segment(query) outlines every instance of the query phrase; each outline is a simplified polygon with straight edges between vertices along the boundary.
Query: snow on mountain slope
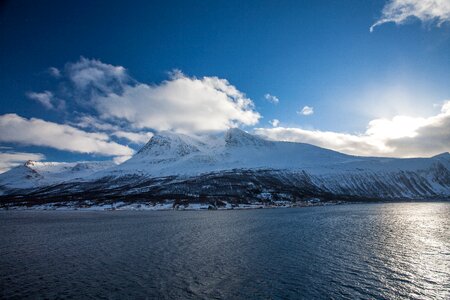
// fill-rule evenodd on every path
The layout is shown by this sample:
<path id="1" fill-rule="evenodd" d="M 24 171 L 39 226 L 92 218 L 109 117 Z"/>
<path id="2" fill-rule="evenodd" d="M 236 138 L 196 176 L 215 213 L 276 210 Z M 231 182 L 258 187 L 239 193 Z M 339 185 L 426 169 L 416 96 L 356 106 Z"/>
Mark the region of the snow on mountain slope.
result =
<path id="1" fill-rule="evenodd" d="M 60 162 L 44 162 L 28 161 L 20 166 L 18 166 L 0 175 L 0 191 L 8 189 L 21 189 L 37 187 L 49 185 L 71 180 L 79 179 L 105 169 L 113 167 L 115 163 L 107 161 L 95 162 L 76 162 L 72 163 Z"/>
<path id="2" fill-rule="evenodd" d="M 268 141 L 238 129 L 231 129 L 221 135 L 213 135 L 200 137 L 169 133 L 162 133 L 153 137 L 134 157 L 120 165 L 111 169 L 108 173 L 117 176 L 121 176 L 129 174 L 139 174 L 152 177 L 176 175 L 193 176 L 209 172 L 216 172 L 221 170 L 244 169 L 266 169 L 305 170 L 314 175 L 342 173 L 340 172 L 377 171 L 385 172 L 402 170 L 407 171 L 421 170 L 428 168 L 432 160 L 440 160 L 436 158 L 395 159 L 391 158 L 362 157 L 352 156 L 307 144 L 300 143 Z M 443 154 L 442 159 L 444 163 L 448 163 L 448 155 Z M 95 176 L 106 176 L 106 172 L 100 172 Z"/>
<path id="3" fill-rule="evenodd" d="M 112 174 L 119 176 L 127 174 L 144 174 L 148 176 L 191 175 L 196 175 L 207 172 L 240 168 L 293 168 L 309 165 L 327 164 L 330 160 L 337 161 L 349 160 L 348 156 L 328 150 L 305 144 L 274 142 L 268 141 L 238 129 L 231 129 L 220 135 L 208 135 L 200 137 L 169 133 L 162 133 L 154 136 L 134 157 L 111 170 Z M 107 173 L 101 173 L 96 176 L 104 175 Z"/>
<path id="4" fill-rule="evenodd" d="M 39 163 L 33 166 L 22 166 L 0 175 L 0 186 L 28 189 L 25 193 L 44 198 L 50 195 L 63 196 L 71 199 L 75 193 L 78 199 L 105 199 L 121 197 L 152 199 L 165 199 L 165 197 L 206 197 L 257 198 L 259 194 L 288 195 L 292 199 L 310 196 L 328 198 L 345 197 L 349 198 L 366 197 L 376 199 L 399 199 L 450 198 L 450 154 L 446 153 L 430 158 L 420 158 L 402 159 L 352 156 L 307 144 L 299 143 L 269 141 L 238 129 L 231 129 L 224 133 L 199 136 L 194 136 L 164 132 L 153 136 L 147 144 L 129 160 L 119 165 L 108 168 L 101 164 L 96 167 L 84 168 L 80 165 L 66 164 L 58 165 Z M 51 187 L 42 191 L 31 189 L 35 187 L 51 186 L 65 181 L 64 185 Z"/>

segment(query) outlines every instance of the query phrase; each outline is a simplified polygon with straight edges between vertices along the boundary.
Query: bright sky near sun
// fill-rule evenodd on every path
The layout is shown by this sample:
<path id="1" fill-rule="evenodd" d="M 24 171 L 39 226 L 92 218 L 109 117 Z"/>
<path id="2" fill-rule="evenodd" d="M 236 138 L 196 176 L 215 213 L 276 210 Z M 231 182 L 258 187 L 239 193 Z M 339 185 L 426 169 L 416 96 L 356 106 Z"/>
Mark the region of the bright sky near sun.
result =
<path id="1" fill-rule="evenodd" d="M 354 155 L 406 157 L 429 156 L 450 151 L 450 0 L 251 1 L 26 1 L 0 1 L 0 172 L 29 159 L 51 161 L 108 160 L 123 161 L 144 145 L 155 132 L 167 130 L 195 135 L 235 127 L 276 140 L 304 142 Z"/>

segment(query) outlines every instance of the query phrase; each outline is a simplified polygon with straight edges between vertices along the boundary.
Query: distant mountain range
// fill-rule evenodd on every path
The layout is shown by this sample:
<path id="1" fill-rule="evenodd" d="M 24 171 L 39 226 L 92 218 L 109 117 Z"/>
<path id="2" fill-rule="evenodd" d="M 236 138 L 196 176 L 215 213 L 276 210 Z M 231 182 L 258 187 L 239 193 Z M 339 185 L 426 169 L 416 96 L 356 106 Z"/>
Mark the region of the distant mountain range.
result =
<path id="1" fill-rule="evenodd" d="M 298 202 L 313 198 L 323 201 L 336 200 L 426 200 L 433 199 L 450 200 L 450 153 L 445 153 L 429 158 L 413 158 L 407 159 L 352 156 L 302 143 L 269 141 L 238 129 L 231 129 L 224 133 L 212 135 L 194 136 L 164 132 L 152 137 L 148 143 L 129 160 L 119 165 L 108 162 L 54 163 L 28 162 L 0 175 L 0 203 L 21 203 L 73 202 L 108 203 L 116 201 L 151 203 L 170 201 L 177 203 L 244 203 L 282 201 Z"/>

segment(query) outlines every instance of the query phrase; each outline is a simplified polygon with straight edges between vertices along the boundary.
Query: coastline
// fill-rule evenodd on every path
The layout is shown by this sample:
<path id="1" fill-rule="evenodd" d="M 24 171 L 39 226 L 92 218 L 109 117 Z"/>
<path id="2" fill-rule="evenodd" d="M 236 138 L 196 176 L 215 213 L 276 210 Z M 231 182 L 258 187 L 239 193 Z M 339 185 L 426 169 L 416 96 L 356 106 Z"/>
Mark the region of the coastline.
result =
<path id="1" fill-rule="evenodd" d="M 388 203 L 422 203 L 447 202 L 450 200 L 444 199 L 435 199 L 431 200 L 421 199 L 395 199 L 397 200 L 359 201 L 338 200 L 332 201 L 305 201 L 292 203 L 287 201 L 280 201 L 269 203 L 259 202 L 249 203 L 233 204 L 225 202 L 225 205 L 217 206 L 210 203 L 201 203 L 177 204 L 173 201 L 168 201 L 161 203 L 129 202 L 120 201 L 106 204 L 87 203 L 69 202 L 57 202 L 42 204 L 30 205 L 25 204 L 19 205 L 1 206 L 0 211 L 6 212 L 7 211 L 73 211 L 98 212 L 102 211 L 106 212 L 121 211 L 212 211 L 217 210 L 221 211 L 228 210 L 243 210 L 266 209 L 297 208 L 338 205 L 361 204 Z"/>
<path id="2" fill-rule="evenodd" d="M 268 203 L 261 202 L 233 204 L 224 201 L 224 205 L 217 206 L 210 203 L 199 203 L 177 204 L 173 201 L 168 201 L 161 203 L 145 203 L 135 202 L 129 203 L 121 201 L 105 204 L 99 204 L 86 202 L 81 204 L 77 202 L 57 202 L 42 204 L 31 205 L 23 204 L 13 205 L 0 207 L 0 211 L 193 211 L 216 210 L 237 210 L 260 209 L 291 208 L 295 208 L 319 206 L 338 205 L 352 203 L 347 201 L 332 201 L 322 202 L 315 200 L 294 203 L 286 201 L 279 201 Z"/>

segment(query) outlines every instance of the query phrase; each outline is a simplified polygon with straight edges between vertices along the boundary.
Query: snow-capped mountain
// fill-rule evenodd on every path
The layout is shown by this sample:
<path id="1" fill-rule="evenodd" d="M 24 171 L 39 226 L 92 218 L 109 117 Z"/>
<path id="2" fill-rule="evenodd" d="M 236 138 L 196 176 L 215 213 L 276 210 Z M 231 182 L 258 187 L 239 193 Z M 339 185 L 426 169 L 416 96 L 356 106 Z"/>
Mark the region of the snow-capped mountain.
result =
<path id="1" fill-rule="evenodd" d="M 197 137 L 180 134 L 164 133 L 155 136 L 132 158 L 116 168 L 107 171 L 118 176 L 129 174 L 144 174 L 151 177 L 169 176 L 173 175 L 194 176 L 210 172 L 238 169 L 284 169 L 295 170 L 313 167 L 315 169 L 325 167 L 332 163 L 338 163 L 361 160 L 358 158 L 352 157 L 340 153 L 306 144 L 269 141 L 238 129 L 231 129 L 221 135 L 213 135 Z"/>
<path id="2" fill-rule="evenodd" d="M 0 184 L 5 200 L 31 198 L 46 201 L 84 200 L 109 201 L 144 201 L 155 202 L 172 199 L 182 201 L 213 201 L 221 200 L 250 202 L 254 200 L 282 200 L 295 201 L 313 197 L 325 200 L 340 199 L 346 200 L 371 199 L 387 200 L 392 199 L 450 199 L 450 154 L 446 153 L 430 158 L 401 159 L 351 156 L 307 144 L 269 141 L 238 129 L 231 129 L 221 134 L 194 136 L 163 132 L 152 137 L 148 143 L 128 161 L 116 166 L 105 163 L 60 164 L 48 163 L 28 163 L 0 175 Z"/>
<path id="3" fill-rule="evenodd" d="M 6 190 L 15 190 L 36 188 L 60 183 L 65 181 L 74 180 L 79 180 L 84 177 L 88 176 L 98 171 L 113 167 L 115 164 L 109 161 L 96 161 L 67 163 L 65 162 L 38 162 L 29 160 L 24 164 L 14 168 L 0 175 L 0 185 L 3 189 L 0 188 L 0 192 L 4 192 Z"/>

